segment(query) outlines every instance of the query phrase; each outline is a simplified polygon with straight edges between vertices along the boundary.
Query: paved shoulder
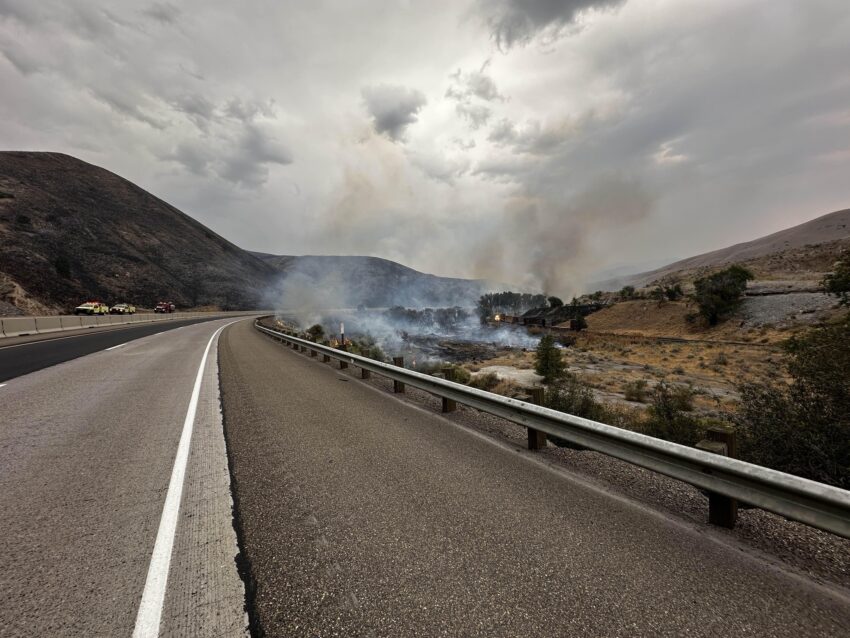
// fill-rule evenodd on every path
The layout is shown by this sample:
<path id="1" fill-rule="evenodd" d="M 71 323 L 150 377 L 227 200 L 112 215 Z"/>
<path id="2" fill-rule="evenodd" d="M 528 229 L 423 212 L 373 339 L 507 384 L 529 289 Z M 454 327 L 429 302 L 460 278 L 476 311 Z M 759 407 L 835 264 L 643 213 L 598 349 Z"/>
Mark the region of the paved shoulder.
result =
<path id="1" fill-rule="evenodd" d="M 225 425 L 245 554 L 255 583 L 251 601 L 256 623 L 267 635 L 480 636 L 647 636 L 670 635 L 846 636 L 850 621 L 849 600 L 738 552 L 660 514 L 585 486 L 424 411 L 360 384 L 350 376 L 278 345 L 245 325 L 233 326 L 221 343 L 220 359 Z"/>

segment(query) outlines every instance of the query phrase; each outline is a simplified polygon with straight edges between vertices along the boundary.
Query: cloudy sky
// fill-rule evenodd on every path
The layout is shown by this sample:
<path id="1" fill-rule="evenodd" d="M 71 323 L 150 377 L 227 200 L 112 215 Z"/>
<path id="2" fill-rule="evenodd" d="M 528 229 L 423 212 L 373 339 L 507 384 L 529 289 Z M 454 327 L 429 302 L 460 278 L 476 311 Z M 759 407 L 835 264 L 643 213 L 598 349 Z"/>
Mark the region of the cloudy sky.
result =
<path id="1" fill-rule="evenodd" d="M 117 172 L 178 207 L 244 248 L 284 254 L 365 254 L 385 257 L 440 275 L 488 277 L 568 294 L 606 270 L 626 264 L 646 266 L 749 239 L 850 205 L 850 11 L 845 0 L 379 0 L 369 1 L 193 0 L 149 3 L 132 0 L 0 0 L 0 147 L 62 151 Z"/>

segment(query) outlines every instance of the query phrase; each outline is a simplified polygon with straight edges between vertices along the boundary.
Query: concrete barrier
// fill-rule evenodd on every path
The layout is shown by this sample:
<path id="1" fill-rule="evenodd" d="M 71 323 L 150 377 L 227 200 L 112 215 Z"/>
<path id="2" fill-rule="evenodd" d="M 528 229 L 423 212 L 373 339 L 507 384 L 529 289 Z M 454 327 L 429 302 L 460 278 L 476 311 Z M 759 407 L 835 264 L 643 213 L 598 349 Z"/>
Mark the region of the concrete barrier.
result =
<path id="1" fill-rule="evenodd" d="M 54 332 L 63 330 L 62 326 L 61 317 L 38 317 L 34 318 L 36 330 L 38 334 Z"/>
<path id="2" fill-rule="evenodd" d="M 31 334 L 55 332 L 100 326 L 113 326 L 158 321 L 180 320 L 200 318 L 221 318 L 265 314 L 270 314 L 275 311 L 236 311 L 168 313 L 140 313 L 132 315 L 85 315 L 77 316 L 73 315 L 34 317 L 18 317 L 0 318 L 0 338 L 21 336 Z"/>
<path id="3" fill-rule="evenodd" d="M 82 322 L 80 316 L 61 316 L 59 317 L 61 325 L 63 330 L 68 330 L 77 329 L 82 327 Z"/>
<path id="4" fill-rule="evenodd" d="M 7 337 L 21 336 L 31 334 L 36 334 L 36 325 L 35 318 L 28 318 L 15 317 L 11 318 L 6 318 L 2 319 L 3 329 L 3 334 Z"/>

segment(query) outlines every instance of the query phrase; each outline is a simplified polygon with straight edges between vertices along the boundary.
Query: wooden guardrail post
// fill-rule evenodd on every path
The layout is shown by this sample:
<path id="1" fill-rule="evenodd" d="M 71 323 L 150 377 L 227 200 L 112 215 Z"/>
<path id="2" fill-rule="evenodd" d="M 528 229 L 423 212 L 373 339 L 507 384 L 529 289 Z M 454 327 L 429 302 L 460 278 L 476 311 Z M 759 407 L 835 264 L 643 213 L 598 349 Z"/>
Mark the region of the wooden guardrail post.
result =
<path id="1" fill-rule="evenodd" d="M 545 449 L 547 445 L 547 440 L 546 433 L 529 427 L 527 428 L 528 442 L 528 450 L 536 450 Z M 540 387 L 529 388 L 530 402 L 536 405 L 543 405 L 544 401 L 544 389 Z"/>
<path id="2" fill-rule="evenodd" d="M 715 525 L 731 529 L 735 527 L 737 519 L 738 503 L 737 499 L 713 492 L 708 491 L 709 507 L 709 523 Z M 706 439 L 697 443 L 695 447 L 704 451 L 730 457 L 737 458 L 737 440 L 735 431 L 719 428 L 711 428 L 706 431 Z"/>
<path id="3" fill-rule="evenodd" d="M 442 412 L 447 413 L 455 411 L 457 407 L 456 401 L 445 397 L 442 397 Z M 455 381 L 455 369 L 451 366 L 447 366 L 442 369 L 444 377 L 447 381 Z"/>
<path id="4" fill-rule="evenodd" d="M 368 379 L 372 376 L 371 375 L 370 371 L 364 368 L 361 368 L 361 378 L 364 379 Z"/>
<path id="5" fill-rule="evenodd" d="M 394 389 L 394 393 L 405 393 L 405 384 L 402 382 L 394 380 L 393 383 Z M 404 368 L 404 356 L 398 356 L 393 358 L 393 365 Z"/>
<path id="6" fill-rule="evenodd" d="M 313 358 L 317 357 L 317 351 L 312 349 L 310 351 L 310 357 Z"/>
<path id="7" fill-rule="evenodd" d="M 325 354 L 323 354 L 322 361 L 325 363 L 327 363 L 331 361 L 331 359 L 329 355 Z"/>

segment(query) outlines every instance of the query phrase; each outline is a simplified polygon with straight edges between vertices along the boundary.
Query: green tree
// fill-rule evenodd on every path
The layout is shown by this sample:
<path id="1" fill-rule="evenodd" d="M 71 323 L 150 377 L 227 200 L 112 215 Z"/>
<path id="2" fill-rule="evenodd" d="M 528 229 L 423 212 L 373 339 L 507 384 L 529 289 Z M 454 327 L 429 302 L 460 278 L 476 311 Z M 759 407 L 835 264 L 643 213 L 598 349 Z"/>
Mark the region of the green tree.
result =
<path id="1" fill-rule="evenodd" d="M 850 488 L 850 318 L 845 318 L 841 323 L 817 328 L 802 336 L 793 338 L 786 344 L 785 366 L 792 380 L 790 385 L 772 383 L 743 385 L 740 389 L 741 405 L 737 418 L 741 434 L 742 457 L 749 461 L 846 489 Z"/>
<path id="2" fill-rule="evenodd" d="M 558 296 L 549 296 L 547 299 L 550 308 L 554 308 L 561 307 L 565 304 L 563 302 Z"/>
<path id="3" fill-rule="evenodd" d="M 755 276 L 748 270 L 738 265 L 733 266 L 699 279 L 694 282 L 695 289 L 694 298 L 698 306 L 700 315 L 706 320 L 709 325 L 715 325 L 733 311 L 739 303 L 747 284 Z"/>
<path id="4" fill-rule="evenodd" d="M 839 298 L 839 303 L 844 306 L 850 306 L 850 249 L 846 249 L 841 253 L 840 260 L 836 264 L 832 273 L 826 275 L 822 282 L 824 289 L 829 293 Z"/>
<path id="5" fill-rule="evenodd" d="M 542 376 L 544 383 L 551 383 L 564 375 L 565 367 L 560 351 L 555 345 L 554 339 L 551 334 L 546 334 L 541 339 L 537 347 L 535 355 L 535 369 L 536 373 Z"/>
<path id="6" fill-rule="evenodd" d="M 619 297 L 624 300 L 627 300 L 633 298 L 635 294 L 635 286 L 627 285 L 622 288 L 619 293 Z"/>

